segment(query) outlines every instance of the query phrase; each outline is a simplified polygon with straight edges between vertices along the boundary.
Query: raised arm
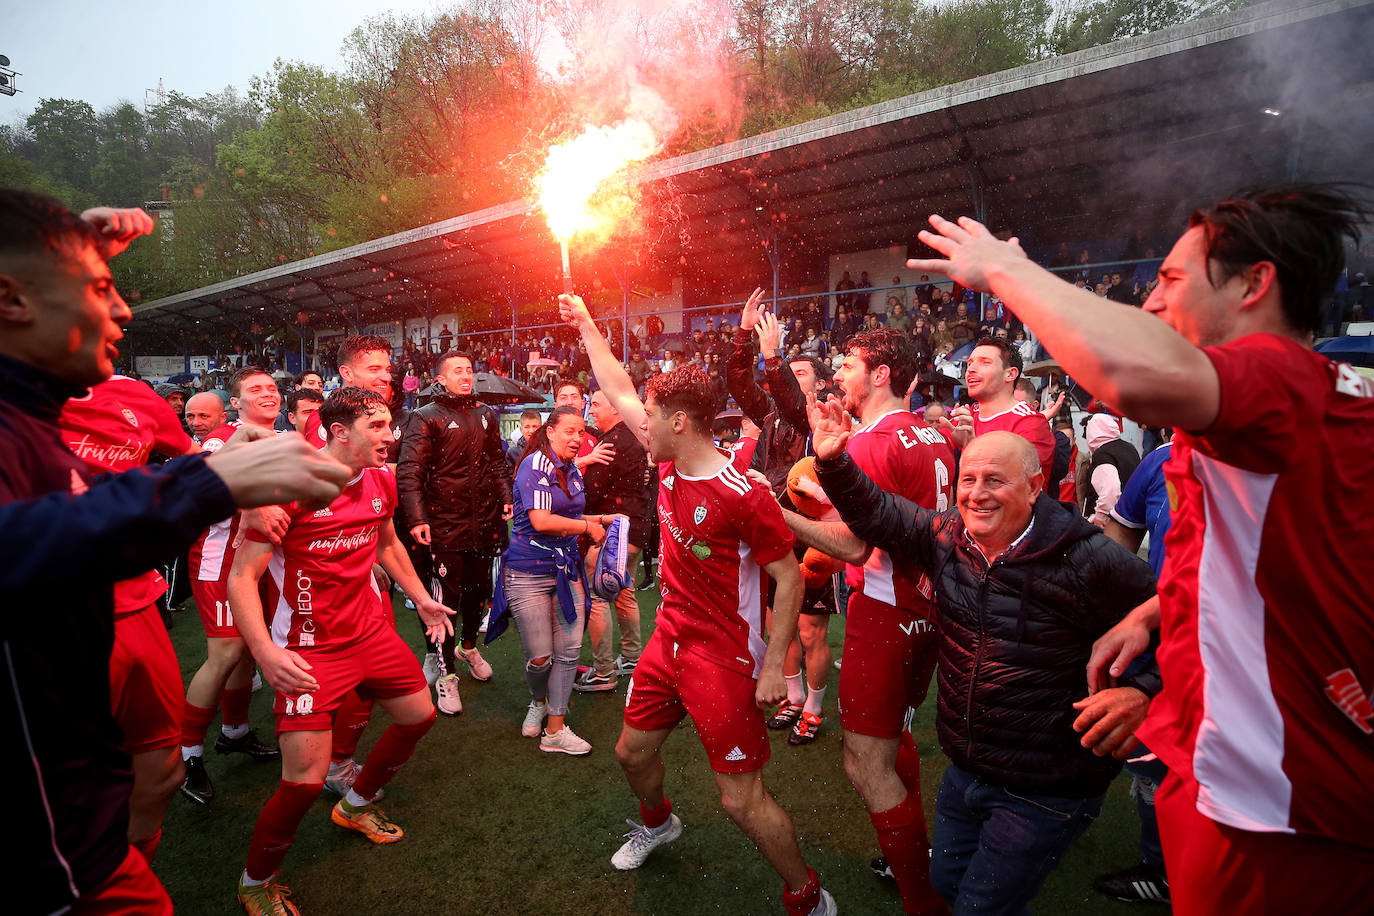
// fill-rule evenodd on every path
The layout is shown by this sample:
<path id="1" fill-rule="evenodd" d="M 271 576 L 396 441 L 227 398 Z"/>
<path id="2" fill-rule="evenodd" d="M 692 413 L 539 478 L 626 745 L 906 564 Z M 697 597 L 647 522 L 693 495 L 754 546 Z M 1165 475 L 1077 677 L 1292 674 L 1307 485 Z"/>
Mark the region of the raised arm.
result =
<path id="1" fill-rule="evenodd" d="M 819 404 L 813 397 L 809 399 L 813 449 L 818 457 L 815 466 L 820 484 L 852 535 L 867 544 L 887 551 L 896 561 L 909 563 L 930 571 L 934 560 L 934 541 L 932 529 L 938 518 L 938 514 L 920 507 L 902 497 L 883 491 L 856 465 L 844 450 L 853 429 L 851 419 L 841 406 L 839 399 L 832 396 L 827 404 Z"/>
<path id="2" fill-rule="evenodd" d="M 755 371 L 756 361 L 752 345 L 752 331 L 759 323 L 761 312 L 758 306 L 764 292 L 758 288 L 746 303 L 742 312 L 739 326 L 734 333 L 733 346 L 726 360 L 726 375 L 727 389 L 745 415 L 756 425 L 762 427 L 768 414 L 773 410 L 772 401 L 757 380 Z"/>
<path id="3" fill-rule="evenodd" d="M 954 223 L 934 214 L 929 222 L 936 231 L 921 230 L 919 239 L 945 256 L 941 259 L 913 259 L 906 262 L 911 269 L 944 273 L 966 286 L 998 295 L 1040 340 L 1070 376 L 1101 399 L 1141 423 L 1204 430 L 1217 418 L 1220 407 L 1219 378 L 1208 357 L 1163 321 L 1137 308 L 1103 300 L 1062 280 L 1029 260 L 1015 238 L 1003 243 L 983 225 L 965 216 Z"/>
<path id="4" fill-rule="evenodd" d="M 627 426 L 644 446 L 648 447 L 647 434 L 643 428 L 645 409 L 627 372 L 617 359 L 595 325 L 582 299 L 573 294 L 562 294 L 559 298 L 559 318 L 578 331 L 585 344 L 595 377 L 602 390 L 621 415 Z"/>

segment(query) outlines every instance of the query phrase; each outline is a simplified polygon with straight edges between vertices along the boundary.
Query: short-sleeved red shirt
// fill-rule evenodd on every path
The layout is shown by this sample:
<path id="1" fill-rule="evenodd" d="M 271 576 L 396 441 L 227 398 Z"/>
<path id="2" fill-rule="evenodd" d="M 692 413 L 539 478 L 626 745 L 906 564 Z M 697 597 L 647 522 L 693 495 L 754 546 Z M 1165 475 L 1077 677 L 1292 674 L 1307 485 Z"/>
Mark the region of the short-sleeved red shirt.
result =
<path id="1" fill-rule="evenodd" d="M 1205 351 L 1220 378 L 1220 413 L 1209 430 L 1178 434 L 1165 470 L 1173 514 L 1161 584 L 1161 645 L 1157 655 L 1165 689 L 1153 702 L 1141 737 L 1169 768 L 1198 781 L 1198 811 L 1222 824 L 1253 831 L 1310 834 L 1370 847 L 1374 808 L 1374 713 L 1367 698 L 1374 687 L 1374 592 L 1369 581 L 1374 533 L 1374 382 L 1289 339 L 1267 334 L 1245 337 Z"/>
<path id="2" fill-rule="evenodd" d="M 1008 431 L 1024 437 L 1035 447 L 1045 481 L 1050 479 L 1055 453 L 1055 441 L 1048 420 L 1037 409 L 1026 402 L 1017 401 L 1011 408 L 995 415 L 985 416 L 981 413 L 981 407 L 977 407 L 972 411 L 975 437 L 994 431 Z"/>
<path id="3" fill-rule="evenodd" d="M 346 651 L 352 644 L 363 641 L 387 625 L 383 600 L 371 570 L 376 561 L 381 531 L 392 516 L 397 502 L 395 477 L 388 467 L 364 469 L 326 509 L 304 510 L 294 503 L 285 507 L 292 518 L 288 530 L 273 551 L 268 568 L 269 586 L 266 613 L 274 644 L 294 650 Z M 258 532 L 248 531 L 248 539 L 265 540 Z"/>
<path id="4" fill-rule="evenodd" d="M 672 462 L 661 462 L 658 507 L 661 537 L 661 588 L 663 597 L 657 617 L 657 628 L 683 651 L 697 652 L 717 663 L 757 679 L 766 647 L 762 633 L 765 592 L 762 566 L 791 555 L 794 539 L 769 488 L 746 478 L 747 462 L 741 455 L 723 452 L 730 459 L 715 475 L 701 479 L 682 475 Z"/>
<path id="5" fill-rule="evenodd" d="M 64 444 L 96 474 L 125 472 L 146 465 L 153 450 L 173 457 L 185 454 L 193 448 L 193 441 L 185 431 L 172 408 L 145 383 L 122 376 L 114 376 L 90 389 L 85 396 L 67 400 L 59 419 Z M 141 575 L 115 584 L 114 599 L 116 616 L 126 616 L 153 604 L 167 589 L 167 583 L 156 571 L 151 570 Z"/>
<path id="6" fill-rule="evenodd" d="M 847 451 L 856 464 L 883 490 L 902 496 L 927 509 L 943 511 L 953 504 L 954 455 L 943 436 L 910 411 L 895 410 L 858 430 L 849 440 Z M 863 566 L 847 565 L 847 579 L 849 585 L 872 599 L 932 620 L 933 588 L 925 571 L 894 563 L 886 551 L 875 548 Z"/>

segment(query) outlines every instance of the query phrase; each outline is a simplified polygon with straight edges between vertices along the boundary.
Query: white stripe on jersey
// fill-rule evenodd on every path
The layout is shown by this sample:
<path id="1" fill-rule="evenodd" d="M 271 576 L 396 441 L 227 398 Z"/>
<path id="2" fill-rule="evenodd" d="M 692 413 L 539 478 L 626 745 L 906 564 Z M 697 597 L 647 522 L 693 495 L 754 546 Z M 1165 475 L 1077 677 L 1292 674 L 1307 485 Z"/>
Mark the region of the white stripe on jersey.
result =
<path id="1" fill-rule="evenodd" d="M 727 463 L 721 470 L 718 475 L 722 484 L 742 496 L 747 495 L 752 484 L 745 476 L 736 469 L 732 463 Z"/>
<path id="2" fill-rule="evenodd" d="M 223 571 L 223 563 L 229 543 L 229 536 L 233 517 L 213 524 L 207 528 L 200 552 L 200 563 L 196 571 L 196 579 L 200 581 L 218 581 Z"/>
<path id="3" fill-rule="evenodd" d="M 1254 579 L 1266 515 L 1278 476 L 1245 471 L 1193 451 L 1193 471 L 1205 495 L 1206 527 L 1198 570 L 1198 644 L 1204 666 L 1203 711 L 1193 752 L 1193 771 L 1199 786 L 1197 810 L 1214 820 L 1245 830 L 1289 833 L 1292 785 L 1283 769 L 1285 739 L 1284 722 L 1271 686 L 1265 643 L 1265 602 Z"/>
<path id="4" fill-rule="evenodd" d="M 737 577 L 737 611 L 748 626 L 748 646 L 753 665 L 752 676 L 756 679 L 760 676 L 766 644 L 762 637 L 762 570 L 754 560 L 750 546 L 742 541 L 738 541 L 739 559 Z"/>
<path id="5" fill-rule="evenodd" d="M 286 648 L 292 620 L 292 611 L 288 598 L 285 580 L 284 556 L 279 545 L 274 548 L 269 561 L 268 572 L 276 587 L 277 597 L 276 606 L 271 609 L 270 622 L 271 636 L 274 644 L 281 648 Z"/>
<path id="6" fill-rule="evenodd" d="M 893 575 L 893 565 L 890 555 L 885 551 L 874 548 L 863 566 L 863 579 L 862 590 L 864 595 L 893 607 L 898 606 Z"/>

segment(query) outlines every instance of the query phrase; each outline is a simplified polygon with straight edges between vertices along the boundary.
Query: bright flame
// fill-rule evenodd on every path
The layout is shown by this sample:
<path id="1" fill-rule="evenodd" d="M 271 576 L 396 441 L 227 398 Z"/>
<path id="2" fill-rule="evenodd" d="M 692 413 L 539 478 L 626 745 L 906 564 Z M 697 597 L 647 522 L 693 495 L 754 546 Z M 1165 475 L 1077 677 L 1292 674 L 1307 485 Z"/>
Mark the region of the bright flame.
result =
<path id="1" fill-rule="evenodd" d="M 577 235 L 607 236 L 634 205 L 626 193 L 613 193 L 606 186 L 609 180 L 630 166 L 659 152 L 661 143 L 654 129 L 643 119 L 629 118 L 609 127 L 588 126 L 580 135 L 565 143 L 550 148 L 545 168 L 535 181 L 538 202 L 554 235 L 563 243 Z"/>

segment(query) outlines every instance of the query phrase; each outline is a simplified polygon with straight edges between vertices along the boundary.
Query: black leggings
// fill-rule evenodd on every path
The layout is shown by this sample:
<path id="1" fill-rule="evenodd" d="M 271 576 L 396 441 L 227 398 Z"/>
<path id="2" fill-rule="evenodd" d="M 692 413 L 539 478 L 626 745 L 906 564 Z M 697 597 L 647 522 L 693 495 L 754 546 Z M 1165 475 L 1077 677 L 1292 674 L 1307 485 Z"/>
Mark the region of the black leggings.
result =
<path id="1" fill-rule="evenodd" d="M 435 553 L 431 583 L 431 593 L 446 605 L 458 611 L 462 625 L 454 627 L 466 647 L 475 646 L 486 605 L 492 594 L 491 572 L 493 556 L 489 551 L 441 551 Z M 454 672 L 456 635 L 445 638 L 442 648 L 444 661 L 450 673 Z M 427 640 L 429 652 L 437 652 L 440 648 Z"/>

